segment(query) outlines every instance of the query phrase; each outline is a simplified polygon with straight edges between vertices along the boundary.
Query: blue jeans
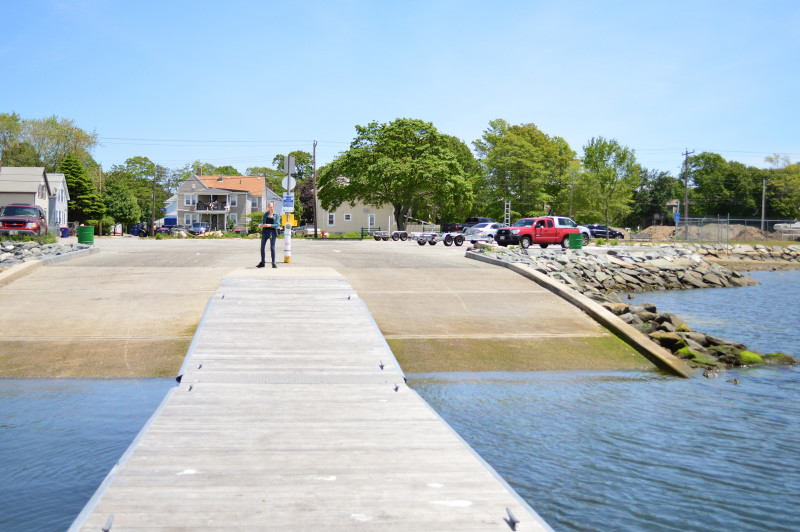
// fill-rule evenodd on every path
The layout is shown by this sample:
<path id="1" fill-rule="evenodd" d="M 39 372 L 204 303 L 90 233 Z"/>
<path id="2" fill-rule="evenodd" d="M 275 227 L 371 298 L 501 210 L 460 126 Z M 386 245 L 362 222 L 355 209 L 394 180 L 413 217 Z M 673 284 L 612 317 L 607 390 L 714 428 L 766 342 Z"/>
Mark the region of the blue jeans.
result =
<path id="1" fill-rule="evenodd" d="M 262 231 L 260 253 L 261 251 L 261 262 L 264 263 L 265 261 L 265 248 L 267 240 L 271 241 L 270 242 L 270 248 L 272 263 L 275 264 L 275 251 L 276 231 L 272 230 L 268 230 L 266 231 Z"/>

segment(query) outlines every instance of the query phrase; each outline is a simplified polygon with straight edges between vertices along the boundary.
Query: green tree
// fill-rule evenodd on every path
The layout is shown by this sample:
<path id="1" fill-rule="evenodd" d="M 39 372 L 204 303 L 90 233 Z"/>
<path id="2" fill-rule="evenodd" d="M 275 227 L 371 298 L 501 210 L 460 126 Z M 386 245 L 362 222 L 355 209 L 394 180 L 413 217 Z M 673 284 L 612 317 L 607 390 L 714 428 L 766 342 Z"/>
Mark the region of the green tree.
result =
<path id="1" fill-rule="evenodd" d="M 122 224 L 124 234 L 124 227 L 140 220 L 141 216 L 141 212 L 135 196 L 121 181 L 112 181 L 104 188 L 102 196 L 106 209 L 106 214 L 112 218 L 115 224 Z"/>
<path id="2" fill-rule="evenodd" d="M 230 176 L 240 176 L 242 175 L 235 167 L 228 165 L 216 167 L 214 171 L 215 175 Z"/>
<path id="3" fill-rule="evenodd" d="M 396 222 L 401 229 L 405 228 L 407 216 L 428 217 L 438 212 L 453 209 L 456 204 L 471 204 L 473 198 L 471 185 L 455 154 L 449 149 L 447 139 L 430 123 L 415 119 L 400 118 L 388 124 L 372 122 L 365 126 L 356 126 L 357 133 L 348 150 L 319 171 L 318 197 L 326 209 L 335 208 L 347 201 L 353 206 L 357 201 L 377 206 L 392 205 Z"/>
<path id="4" fill-rule="evenodd" d="M 10 113 L 0 113 L 0 152 L 5 152 L 6 149 L 19 142 L 22 128 L 22 121 L 20 115 L 14 112 Z M 12 165 L 6 162 L 5 155 L 1 160 L 7 167 Z"/>
<path id="5" fill-rule="evenodd" d="M 496 209 L 501 209 L 504 200 L 510 200 L 515 213 L 524 216 L 533 216 L 566 210 L 569 203 L 569 190 L 566 186 L 570 180 L 570 166 L 575 157 L 575 153 L 563 138 L 550 136 L 542 132 L 533 124 L 510 125 L 501 118 L 490 122 L 481 139 L 474 143 L 480 159 L 484 175 L 481 189 L 487 202 Z"/>
<path id="6" fill-rule="evenodd" d="M 88 132 L 78 127 L 74 121 L 54 115 L 44 119 L 25 119 L 22 123 L 21 139 L 33 145 L 37 152 L 47 171 L 54 171 L 60 167 L 61 162 L 68 154 L 72 154 L 80 162 L 85 166 L 91 161 L 90 151 L 97 145 L 97 134 L 93 132 Z"/>
<path id="7" fill-rule="evenodd" d="M 672 214 L 666 203 L 672 200 L 681 198 L 683 193 L 683 184 L 681 180 L 672 176 L 668 172 L 643 168 L 640 171 L 640 185 L 633 191 L 631 210 L 623 220 L 623 224 L 632 227 L 645 227 L 650 225 L 663 224 L 665 220 L 672 225 Z"/>
<path id="8" fill-rule="evenodd" d="M 0 157 L 2 164 L 6 166 L 29 167 L 37 167 L 42 165 L 38 154 L 35 148 L 29 142 L 21 141 L 9 145 L 3 148 Z"/>
<path id="9" fill-rule="evenodd" d="M 75 155 L 67 154 L 62 160 L 59 171 L 65 175 L 70 198 L 68 205 L 68 218 L 83 223 L 90 219 L 99 219 L 105 211 L 105 207 L 100 197 L 92 185 L 84 167 Z"/>
<path id="10" fill-rule="evenodd" d="M 770 218 L 782 218 L 796 220 L 800 215 L 800 163 L 792 163 L 790 157 L 777 154 L 765 158 L 773 167 L 767 179 L 767 213 Z"/>
<path id="11" fill-rule="evenodd" d="M 585 170 L 580 181 L 584 192 L 583 197 L 590 211 L 601 214 L 607 227 L 611 221 L 616 221 L 630 212 L 633 192 L 640 184 L 640 168 L 631 149 L 620 145 L 615 139 L 608 140 L 602 137 L 593 138 L 583 147 L 584 153 L 583 165 Z"/>
<path id="12" fill-rule="evenodd" d="M 307 152 L 299 150 L 296 150 L 289 153 L 289 155 L 295 158 L 295 171 L 294 176 L 299 181 L 307 179 L 311 177 L 313 172 L 313 158 L 311 154 Z M 277 154 L 273 159 L 273 164 L 274 168 L 283 174 L 283 168 L 285 155 L 281 154 Z"/>
<path id="13" fill-rule="evenodd" d="M 120 183 L 130 190 L 136 199 L 140 212 L 140 221 L 149 223 L 153 208 L 153 181 L 155 177 L 155 217 L 159 219 L 161 210 L 167 200 L 172 194 L 169 188 L 172 171 L 162 166 L 156 164 L 147 157 L 137 156 L 126 160 L 123 165 L 113 165 L 104 180 L 104 184 L 115 182 Z"/>
<path id="14" fill-rule="evenodd" d="M 750 167 L 735 161 L 727 161 L 717 153 L 703 152 L 689 158 L 689 167 L 693 186 L 690 201 L 690 211 L 697 216 L 730 215 L 734 217 L 752 217 L 760 214 L 762 187 L 762 180 L 767 174 L 766 170 Z"/>

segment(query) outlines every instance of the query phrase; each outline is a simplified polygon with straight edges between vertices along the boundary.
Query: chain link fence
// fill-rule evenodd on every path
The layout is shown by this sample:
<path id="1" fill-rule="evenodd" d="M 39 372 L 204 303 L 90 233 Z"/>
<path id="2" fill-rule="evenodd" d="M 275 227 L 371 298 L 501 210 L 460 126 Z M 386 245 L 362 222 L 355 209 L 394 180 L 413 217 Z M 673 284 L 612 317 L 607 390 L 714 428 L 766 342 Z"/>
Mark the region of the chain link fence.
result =
<path id="1" fill-rule="evenodd" d="M 727 244 L 731 242 L 775 240 L 800 240 L 800 223 L 784 220 L 764 220 L 762 229 L 762 219 L 741 219 L 726 218 L 718 217 L 690 218 L 681 220 L 676 224 L 674 240 L 678 242 L 716 243 Z"/>

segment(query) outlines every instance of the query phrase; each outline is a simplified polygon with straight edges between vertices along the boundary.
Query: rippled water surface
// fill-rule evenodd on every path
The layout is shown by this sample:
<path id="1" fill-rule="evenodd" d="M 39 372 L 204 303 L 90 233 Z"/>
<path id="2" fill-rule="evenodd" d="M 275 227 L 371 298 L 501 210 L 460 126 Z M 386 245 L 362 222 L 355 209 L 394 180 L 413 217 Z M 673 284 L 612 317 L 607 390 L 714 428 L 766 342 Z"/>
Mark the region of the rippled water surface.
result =
<path id="1" fill-rule="evenodd" d="M 0 531 L 54 531 L 67 529 L 160 403 L 169 388 L 175 385 L 175 379 L 119 380 L 58 380 L 0 379 Z"/>
<path id="2" fill-rule="evenodd" d="M 557 530 L 672 530 L 676 531 L 741 530 L 800 530 L 800 368 L 752 368 L 726 372 L 716 379 L 679 379 L 652 372 L 575 372 L 448 374 L 409 375 L 409 383 Z M 739 342 L 762 352 L 783 351 L 800 358 L 800 339 L 797 316 L 800 299 L 800 271 L 751 273 L 761 284 L 755 287 L 654 292 L 636 295 L 634 302 L 651 301 L 661 310 L 679 314 L 694 329 Z M 739 386 L 727 381 L 738 377 Z"/>
<path id="3" fill-rule="evenodd" d="M 409 383 L 556 530 L 663 530 L 686 531 L 731 530 L 796 530 L 800 519 L 797 495 L 800 491 L 800 370 L 769 368 L 731 372 L 717 379 L 679 379 L 652 372 L 576 372 L 419 374 L 409 376 Z M 726 381 L 735 375 L 742 381 L 738 386 Z"/>

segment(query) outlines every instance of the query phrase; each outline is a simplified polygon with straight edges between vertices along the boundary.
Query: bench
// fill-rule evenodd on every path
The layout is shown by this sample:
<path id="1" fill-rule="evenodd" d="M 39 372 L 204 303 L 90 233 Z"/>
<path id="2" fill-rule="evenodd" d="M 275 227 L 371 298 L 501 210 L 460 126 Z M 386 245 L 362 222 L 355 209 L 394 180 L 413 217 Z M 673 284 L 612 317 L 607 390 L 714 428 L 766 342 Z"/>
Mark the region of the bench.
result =
<path id="1" fill-rule="evenodd" d="M 638 242 L 649 242 L 652 240 L 652 236 L 650 234 L 644 233 L 631 233 L 630 238 L 631 241 Z"/>

